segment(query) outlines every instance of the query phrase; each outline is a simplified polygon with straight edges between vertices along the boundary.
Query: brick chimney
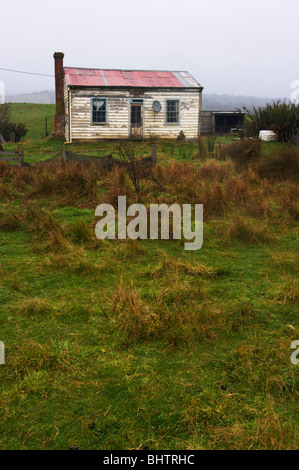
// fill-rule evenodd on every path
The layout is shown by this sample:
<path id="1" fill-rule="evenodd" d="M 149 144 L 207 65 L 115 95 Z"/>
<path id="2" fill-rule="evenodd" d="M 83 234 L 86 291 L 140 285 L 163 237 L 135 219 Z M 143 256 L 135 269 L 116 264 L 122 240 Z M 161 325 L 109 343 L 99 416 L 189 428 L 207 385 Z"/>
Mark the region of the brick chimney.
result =
<path id="1" fill-rule="evenodd" d="M 53 56 L 55 65 L 55 88 L 56 108 L 56 112 L 54 122 L 54 133 L 56 137 L 65 137 L 65 127 L 64 104 L 64 83 L 63 62 L 64 54 L 61 52 L 55 52 Z"/>

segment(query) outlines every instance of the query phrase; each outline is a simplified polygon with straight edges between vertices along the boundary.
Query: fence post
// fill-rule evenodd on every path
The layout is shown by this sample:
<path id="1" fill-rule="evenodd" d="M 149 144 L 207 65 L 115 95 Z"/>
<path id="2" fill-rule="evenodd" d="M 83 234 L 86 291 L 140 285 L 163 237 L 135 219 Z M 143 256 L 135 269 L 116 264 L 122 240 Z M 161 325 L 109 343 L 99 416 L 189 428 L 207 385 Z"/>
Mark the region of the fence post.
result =
<path id="1" fill-rule="evenodd" d="M 22 147 L 20 146 L 18 147 L 19 161 L 19 166 L 22 167 L 23 167 L 24 161 L 24 151 Z"/>
<path id="2" fill-rule="evenodd" d="M 64 163 L 66 163 L 66 152 L 64 148 L 63 147 L 61 156 Z"/>
<path id="3" fill-rule="evenodd" d="M 152 165 L 153 167 L 156 166 L 156 144 L 152 144 Z"/>

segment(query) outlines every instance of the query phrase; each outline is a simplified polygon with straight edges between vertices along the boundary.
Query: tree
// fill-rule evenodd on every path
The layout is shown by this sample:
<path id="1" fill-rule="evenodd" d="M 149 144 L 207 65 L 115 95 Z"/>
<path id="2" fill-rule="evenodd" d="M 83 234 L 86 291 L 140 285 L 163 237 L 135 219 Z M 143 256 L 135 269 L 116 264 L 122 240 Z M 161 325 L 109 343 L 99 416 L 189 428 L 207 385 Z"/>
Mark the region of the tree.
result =
<path id="1" fill-rule="evenodd" d="M 247 114 L 246 129 L 246 135 L 256 138 L 261 130 L 273 130 L 278 136 L 278 140 L 284 142 L 293 142 L 298 132 L 299 126 L 299 105 L 294 103 L 278 100 L 261 107 L 253 107 L 252 111 L 244 108 Z"/>
<path id="2" fill-rule="evenodd" d="M 5 103 L 0 105 L 0 133 L 6 141 L 9 141 L 11 137 L 11 133 L 15 135 L 15 141 L 18 142 L 25 136 L 28 131 L 27 127 L 22 123 L 15 123 L 11 121 L 11 108 L 9 103 Z"/>

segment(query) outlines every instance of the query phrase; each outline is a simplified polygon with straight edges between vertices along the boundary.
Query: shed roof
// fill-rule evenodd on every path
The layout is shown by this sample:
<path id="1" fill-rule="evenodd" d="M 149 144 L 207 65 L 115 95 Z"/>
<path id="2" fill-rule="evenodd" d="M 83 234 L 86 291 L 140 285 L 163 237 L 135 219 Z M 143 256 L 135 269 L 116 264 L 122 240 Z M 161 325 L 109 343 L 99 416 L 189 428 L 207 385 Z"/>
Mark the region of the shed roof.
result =
<path id="1" fill-rule="evenodd" d="M 66 84 L 70 86 L 91 87 L 134 87 L 157 88 L 200 88 L 201 86 L 188 72 L 180 71 L 150 71 L 128 70 L 116 70 L 81 68 L 65 67 L 64 72 Z"/>

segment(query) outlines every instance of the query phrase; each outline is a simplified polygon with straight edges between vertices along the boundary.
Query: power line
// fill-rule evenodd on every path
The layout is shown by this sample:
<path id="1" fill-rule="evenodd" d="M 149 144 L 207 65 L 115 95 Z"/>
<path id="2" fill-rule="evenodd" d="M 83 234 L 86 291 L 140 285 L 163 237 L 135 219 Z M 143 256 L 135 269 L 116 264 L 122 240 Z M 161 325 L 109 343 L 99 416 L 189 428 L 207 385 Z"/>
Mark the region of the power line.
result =
<path id="1" fill-rule="evenodd" d="M 33 75 L 39 76 L 50 77 L 54 77 L 54 75 L 44 74 L 37 73 L 31 72 L 22 71 L 9 69 L 4 68 L 0 68 L 1 71 L 4 71 L 17 73 Z"/>

